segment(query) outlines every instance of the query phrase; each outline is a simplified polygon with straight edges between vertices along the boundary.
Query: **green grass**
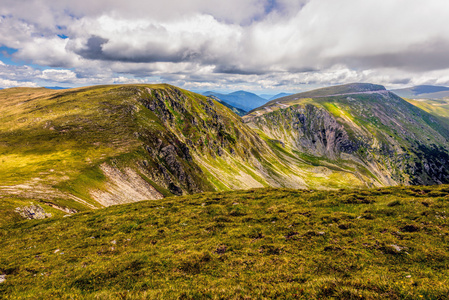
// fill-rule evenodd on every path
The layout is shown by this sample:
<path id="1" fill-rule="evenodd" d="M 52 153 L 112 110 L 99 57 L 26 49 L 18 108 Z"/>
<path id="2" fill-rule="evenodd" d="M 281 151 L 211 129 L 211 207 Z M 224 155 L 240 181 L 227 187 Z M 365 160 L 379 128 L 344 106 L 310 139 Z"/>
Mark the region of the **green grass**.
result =
<path id="1" fill-rule="evenodd" d="M 449 185 L 424 187 L 397 187 L 367 190 L 312 191 L 268 188 L 244 191 L 200 194 L 142 202 L 81 213 L 65 218 L 23 221 L 12 220 L 0 226 L 0 274 L 6 274 L 6 281 L 0 284 L 0 295 L 6 299 L 283 299 L 445 299 L 449 293 L 448 203 Z"/>

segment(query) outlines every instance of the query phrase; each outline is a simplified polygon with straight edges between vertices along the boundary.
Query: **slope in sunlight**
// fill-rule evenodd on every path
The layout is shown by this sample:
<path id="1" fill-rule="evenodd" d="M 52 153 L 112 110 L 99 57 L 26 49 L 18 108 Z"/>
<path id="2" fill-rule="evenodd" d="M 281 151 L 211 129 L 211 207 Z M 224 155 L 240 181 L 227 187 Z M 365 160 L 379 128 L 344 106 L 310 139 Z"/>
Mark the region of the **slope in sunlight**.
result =
<path id="1" fill-rule="evenodd" d="M 448 245 L 449 230 L 447 220 L 449 209 L 449 186 L 427 187 L 393 187 L 378 189 L 324 191 L 277 189 L 270 188 L 219 193 L 208 193 L 121 205 L 79 214 L 66 218 L 25 221 L 0 227 L 0 275 L 5 281 L 0 284 L 0 295 L 9 299 L 298 299 L 446 299 L 449 292 Z"/>
<path id="2" fill-rule="evenodd" d="M 148 199 L 159 199 L 166 196 L 196 193 L 206 191 L 244 189 L 255 187 L 274 186 L 298 188 L 310 186 L 338 187 L 350 184 L 364 185 L 349 175 L 337 181 L 323 178 L 317 184 L 312 176 L 315 168 L 291 157 L 283 158 L 277 156 L 268 143 L 243 123 L 242 119 L 221 104 L 209 98 L 167 85 L 127 85 L 121 86 L 100 86 L 59 91 L 44 89 L 17 88 L 0 91 L 0 188 L 2 215 L 9 211 L 9 219 L 15 217 L 14 208 L 31 203 L 45 205 L 45 210 L 57 215 L 99 207 Z"/>
<path id="3" fill-rule="evenodd" d="M 130 85 L 98 86 L 58 91 L 45 89 L 17 88 L 2 90 L 0 96 L 0 206 L 4 222 L 18 218 L 15 208 L 35 204 L 44 205 L 45 211 L 58 215 L 116 204 L 210 191 L 222 191 L 260 187 L 314 188 L 327 189 L 405 184 L 431 184 L 448 182 L 448 148 L 449 126 L 438 118 L 410 104 L 379 86 L 370 84 L 353 84 L 322 89 L 290 96 L 272 101 L 242 118 L 215 100 L 168 85 Z"/>

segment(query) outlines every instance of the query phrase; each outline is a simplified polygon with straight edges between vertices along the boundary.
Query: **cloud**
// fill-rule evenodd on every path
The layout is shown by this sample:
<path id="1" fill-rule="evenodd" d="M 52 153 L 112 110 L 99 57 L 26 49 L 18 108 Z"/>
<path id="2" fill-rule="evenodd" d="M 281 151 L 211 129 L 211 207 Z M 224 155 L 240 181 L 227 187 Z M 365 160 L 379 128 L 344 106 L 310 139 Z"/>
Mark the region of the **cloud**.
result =
<path id="1" fill-rule="evenodd" d="M 0 86 L 1 88 L 20 87 L 38 87 L 38 85 L 36 83 L 32 82 L 20 81 L 22 82 L 11 80 L 5 79 L 1 79 L 0 77 Z"/>
<path id="2" fill-rule="evenodd" d="M 444 74 L 449 68 L 449 28 L 446 24 L 449 2 L 442 0 L 399 0 L 382 2 L 371 0 L 232 0 L 226 1 L 204 0 L 168 0 L 164 1 L 130 0 L 126 1 L 106 0 L 86 1 L 28 0 L 24 1 L 4 0 L 0 9 L 0 44 L 19 50 L 11 55 L 20 64 L 32 64 L 56 70 L 50 71 L 23 67 L 0 74 L 9 80 L 37 80 L 71 83 L 75 85 L 111 82 L 128 81 L 170 80 L 183 86 L 206 85 L 233 86 L 250 85 L 254 88 L 275 89 L 290 89 L 307 85 L 324 85 L 360 81 L 367 81 L 393 85 L 408 84 L 419 82 L 448 83 Z M 6 68 L 0 65 L 0 72 Z"/>
<path id="3" fill-rule="evenodd" d="M 36 77 L 37 76 L 39 76 L 40 72 L 31 67 L 27 66 L 16 66 L 8 65 L 0 61 L 0 78 L 8 79 L 12 80 L 16 80 L 20 81 L 29 80 Z"/>
<path id="4" fill-rule="evenodd" d="M 43 71 L 41 76 L 39 77 L 46 80 L 48 80 L 58 82 L 71 82 L 76 79 L 76 75 L 73 71 L 69 70 L 48 69 Z"/>

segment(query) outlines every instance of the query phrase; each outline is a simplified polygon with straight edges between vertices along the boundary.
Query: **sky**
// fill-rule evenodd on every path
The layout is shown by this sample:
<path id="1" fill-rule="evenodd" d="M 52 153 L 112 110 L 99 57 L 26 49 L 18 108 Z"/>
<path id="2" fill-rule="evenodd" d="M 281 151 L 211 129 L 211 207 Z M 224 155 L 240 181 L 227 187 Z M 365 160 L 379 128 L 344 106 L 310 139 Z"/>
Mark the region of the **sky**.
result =
<path id="1" fill-rule="evenodd" d="M 136 83 L 168 83 L 194 91 L 226 91 L 245 90 L 261 93 L 298 92 L 318 87 L 355 82 L 367 82 L 381 84 L 391 89 L 424 84 L 449 86 L 449 0 L 203 0 L 1 0 L 0 13 L 0 88 L 20 86 L 50 86 L 73 87 L 101 84 Z"/>

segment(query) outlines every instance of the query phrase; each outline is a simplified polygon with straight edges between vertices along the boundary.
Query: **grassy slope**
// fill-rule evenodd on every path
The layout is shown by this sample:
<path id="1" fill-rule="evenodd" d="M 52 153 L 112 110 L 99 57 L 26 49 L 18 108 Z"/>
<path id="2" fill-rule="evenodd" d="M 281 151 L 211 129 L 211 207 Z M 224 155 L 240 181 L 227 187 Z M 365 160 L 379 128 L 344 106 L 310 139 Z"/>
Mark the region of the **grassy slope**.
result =
<path id="1" fill-rule="evenodd" d="M 0 146 L 0 181 L 2 185 L 10 185 L 39 182 L 40 184 L 53 185 L 78 177 L 87 170 L 95 169 L 98 164 L 105 161 L 109 158 L 133 151 L 139 147 L 139 142 L 132 138 L 132 133 L 136 126 L 129 121 L 126 111 L 130 105 L 130 93 L 114 90 L 116 87 L 105 87 L 85 88 L 59 92 L 42 89 L 42 94 L 38 95 L 33 88 L 27 94 L 27 89 L 9 89 L 1 91 L 0 98 L 2 106 L 2 113 L 0 119 L 0 132 L 2 144 Z M 92 181 L 102 181 L 98 174 Z M 118 126 L 110 126 L 111 122 Z"/>
<path id="2" fill-rule="evenodd" d="M 262 189 L 221 193 L 210 193 L 123 205 L 74 215 L 70 217 L 18 222 L 0 227 L 0 273 L 6 274 L 6 282 L 0 284 L 0 294 L 6 299 L 69 299 L 86 298 L 107 299 L 194 299 L 208 298 L 213 299 L 324 299 L 329 298 L 354 299 L 445 299 L 449 292 L 448 204 L 449 186 L 398 187 L 370 190 L 342 190 L 334 192 L 279 189 Z"/>
<path id="3" fill-rule="evenodd" d="M 288 104 L 296 100 L 300 99 L 321 97 L 331 95 L 351 93 L 357 92 L 376 91 L 385 90 L 384 86 L 366 83 L 351 83 L 353 84 L 348 84 L 321 88 L 310 91 L 290 95 L 270 101 L 260 107 L 253 110 L 253 111 L 257 111 L 261 108 L 268 107 L 274 105 L 278 103 Z"/>
<path id="4" fill-rule="evenodd" d="M 137 132 L 148 135 L 155 134 L 161 136 L 170 130 L 181 139 L 188 137 L 196 142 L 195 138 L 204 134 L 213 135 L 213 132 L 204 132 L 204 128 L 187 127 L 182 116 L 176 113 L 173 128 L 169 128 L 154 114 L 137 101 L 139 89 L 143 91 L 143 85 L 139 88 L 128 86 L 98 86 L 94 87 L 60 91 L 22 88 L 1 90 L 0 95 L 0 183 L 4 186 L 11 186 L 19 184 L 55 186 L 74 194 L 84 199 L 89 200 L 89 187 L 101 188 L 105 179 L 98 167 L 101 163 L 113 160 L 132 161 L 134 156 L 144 160 L 142 141 L 135 137 Z M 191 113 L 208 123 L 210 118 L 200 104 L 206 102 L 206 98 L 186 91 L 182 91 L 186 97 L 183 104 L 189 108 Z M 216 103 L 215 108 L 223 116 L 229 128 L 233 129 L 233 124 L 228 124 L 238 117 L 222 106 Z M 167 85 L 144 85 L 161 93 L 173 88 Z M 173 112 L 172 108 L 167 104 L 167 108 Z M 94 201 L 90 201 L 94 205 L 99 206 Z"/>
<path id="5" fill-rule="evenodd" d="M 413 105 L 429 113 L 438 117 L 442 120 L 448 124 L 449 124 L 449 100 L 442 100 L 420 99 L 418 100 L 403 98 L 407 101 Z"/>

